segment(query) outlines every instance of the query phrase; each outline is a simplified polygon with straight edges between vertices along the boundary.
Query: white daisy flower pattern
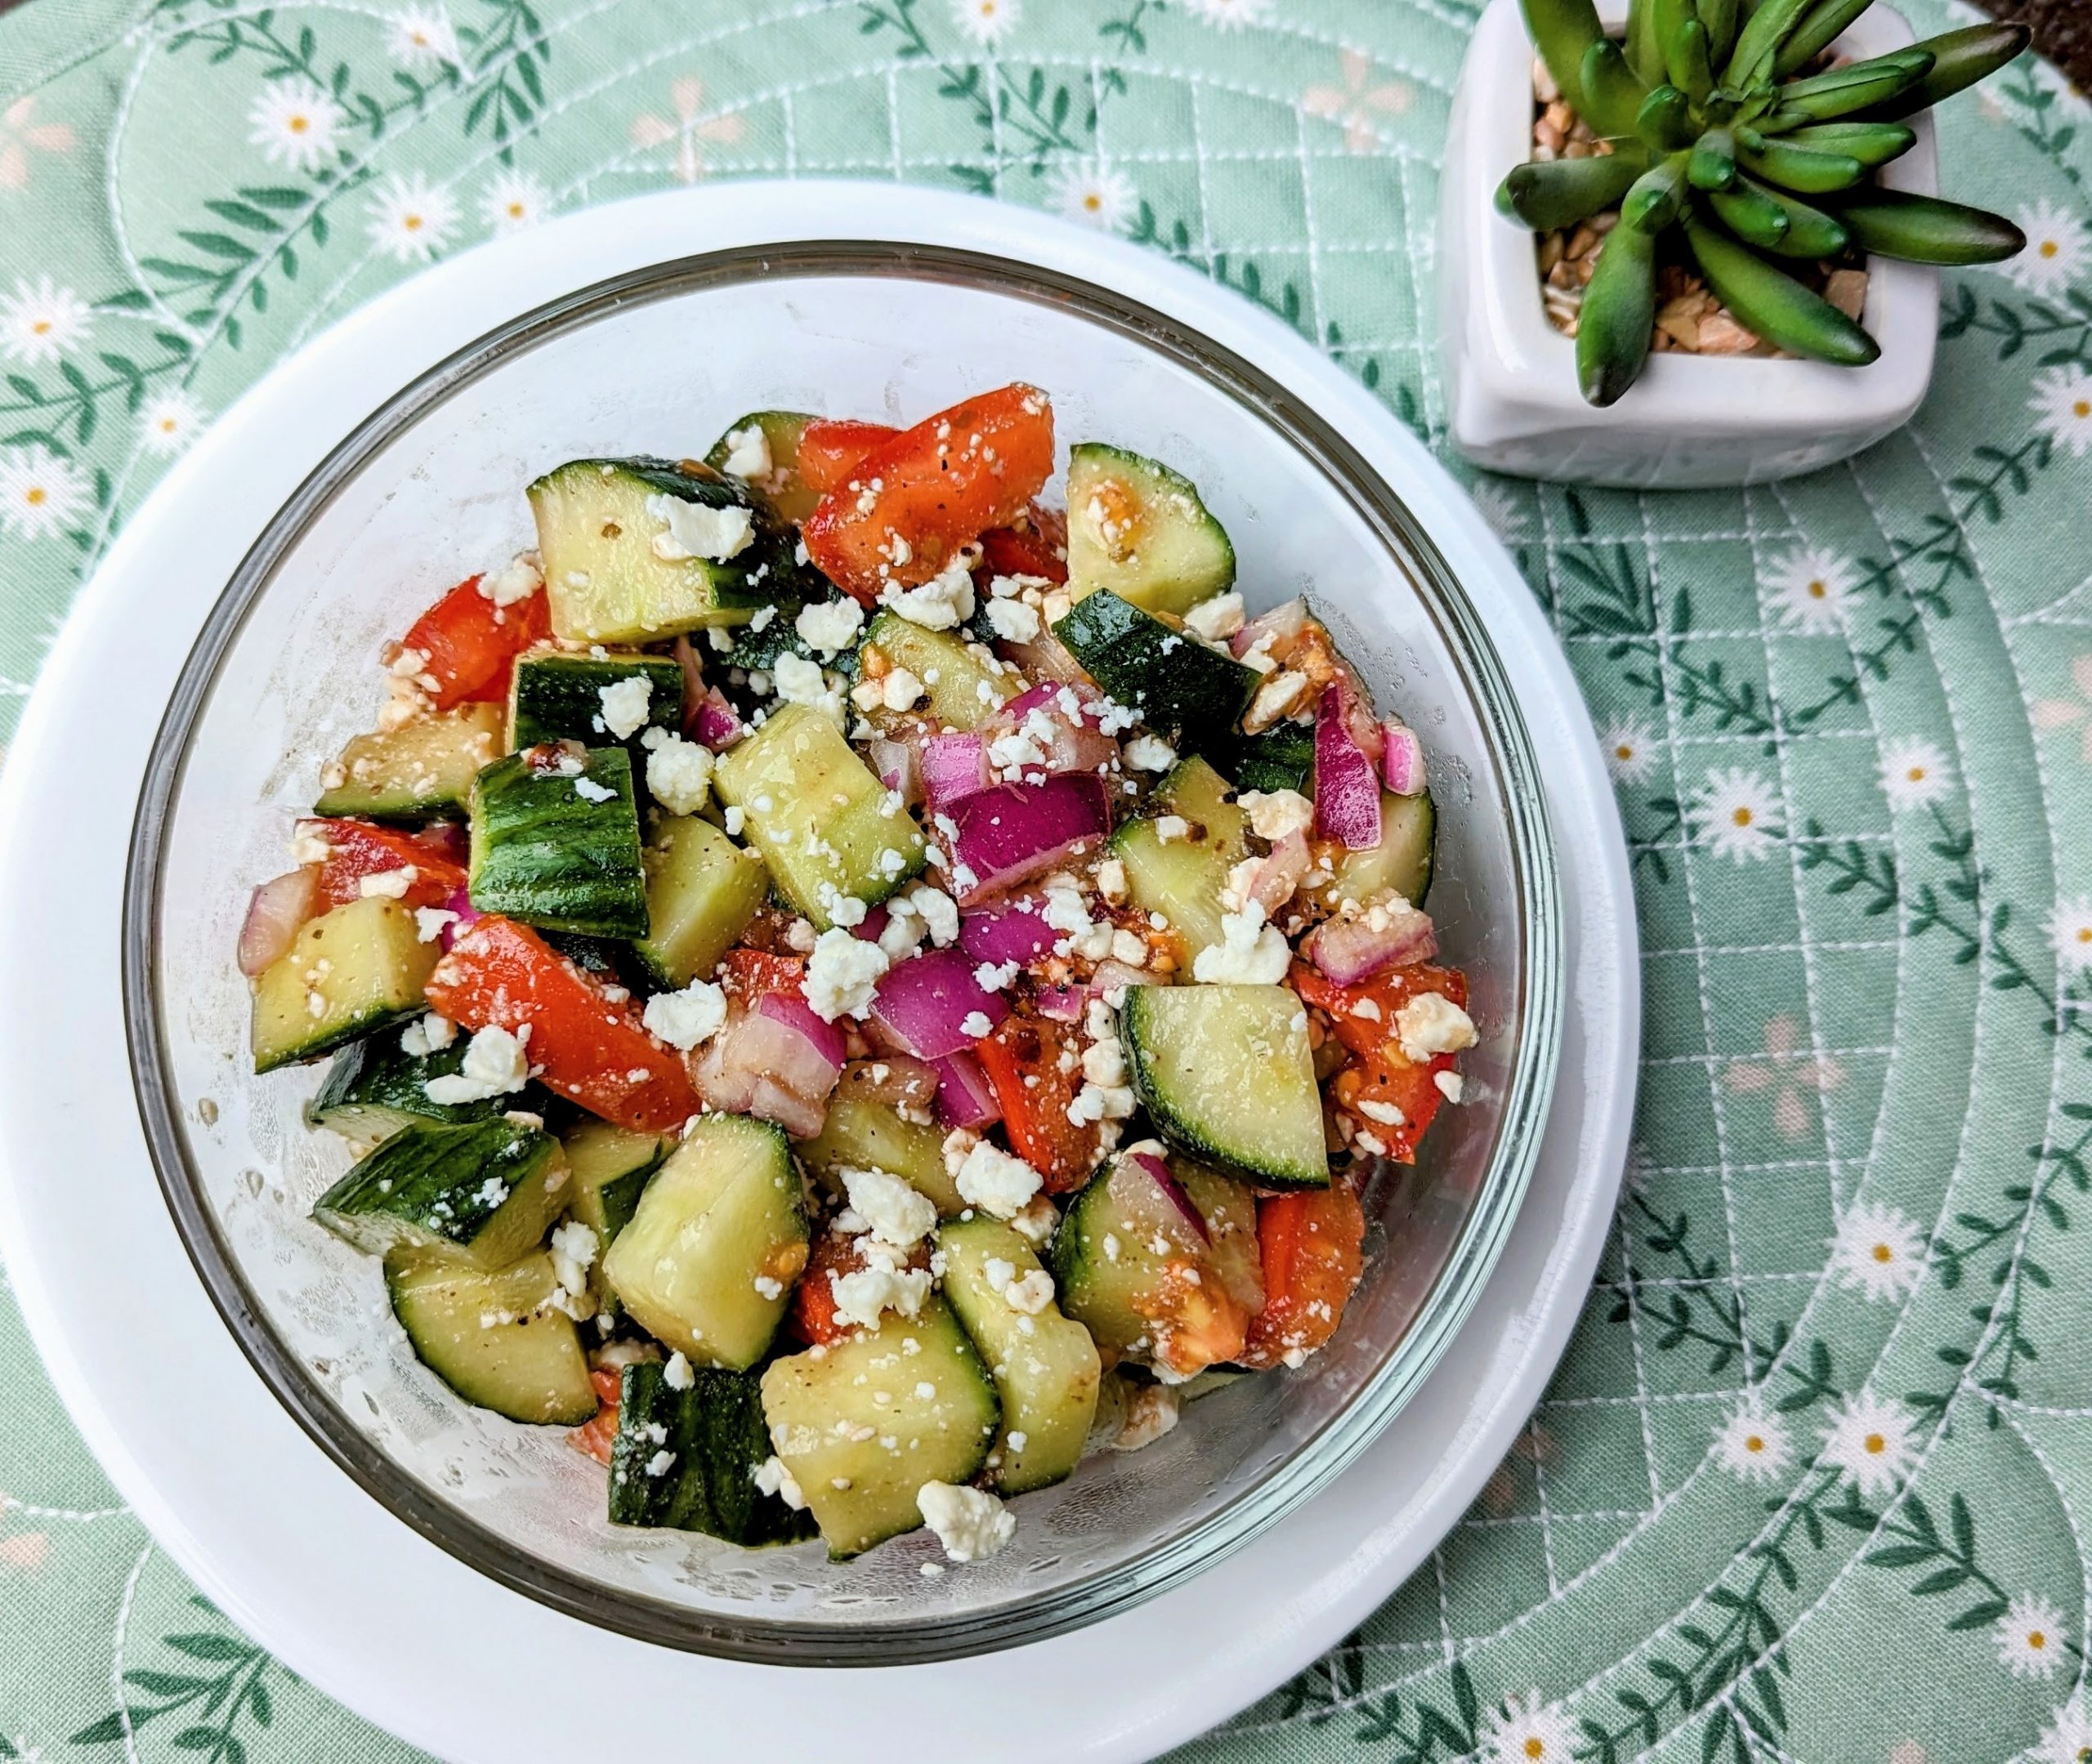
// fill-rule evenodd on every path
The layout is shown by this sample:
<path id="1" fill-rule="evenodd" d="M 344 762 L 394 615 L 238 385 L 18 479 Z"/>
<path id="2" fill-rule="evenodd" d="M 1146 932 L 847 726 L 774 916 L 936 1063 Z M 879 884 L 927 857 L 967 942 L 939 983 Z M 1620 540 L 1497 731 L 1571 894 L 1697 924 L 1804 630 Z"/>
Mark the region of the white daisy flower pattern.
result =
<path id="1" fill-rule="evenodd" d="M 13 296 L 0 301 L 0 353 L 13 362 L 32 366 L 56 361 L 64 352 L 84 344 L 92 329 L 92 310 L 72 289 L 57 285 L 45 274 L 33 288 L 25 279 L 16 279 Z"/>
<path id="2" fill-rule="evenodd" d="M 1697 838 L 1718 854 L 1739 864 L 1763 860 L 1776 846 L 1783 830 L 1780 825 L 1781 804 L 1776 791 L 1761 774 L 1737 767 L 1712 769 L 1686 807 L 1686 818 Z"/>
<path id="3" fill-rule="evenodd" d="M 1752 1485 L 1776 1481 L 1793 1461 L 1793 1444 L 1786 1426 L 1777 1416 L 1763 1410 L 1755 1396 L 1742 1400 L 1715 1431 L 1714 1454 L 1722 1467 L 1743 1484 Z"/>
<path id="4" fill-rule="evenodd" d="M 2023 1593 L 2010 1599 L 2006 1612 L 1996 1621 L 1995 1637 L 1999 1661 L 2017 1678 L 2050 1679 L 2063 1663 L 2067 1643 L 2065 1615 L 2060 1607 L 2038 1594 Z"/>
<path id="5" fill-rule="evenodd" d="M 1926 1239 L 1914 1221 L 1896 1208 L 1858 1202 L 1846 1210 L 1830 1242 L 1830 1268 L 1842 1288 L 1862 1291 L 1869 1302 L 1901 1298 L 1914 1289 L 1922 1277 L 1926 1259 Z"/>
<path id="6" fill-rule="evenodd" d="M 1600 735 L 1601 748 L 1608 771 L 1616 782 L 1637 783 L 1647 775 L 1655 762 L 1656 738 L 1652 726 L 1639 718 L 1623 717 L 1610 721 Z"/>
<path id="7" fill-rule="evenodd" d="M 1942 800 L 1951 790 L 1953 781 L 1951 763 L 1938 744 L 1923 737 L 1907 737 L 1885 742 L 1881 752 L 1880 784 L 1892 810 L 1899 812 L 1929 806 Z"/>
<path id="8" fill-rule="evenodd" d="M 461 65 L 462 56 L 454 25 L 441 7 L 409 6 L 388 17 L 387 51 L 396 62 L 411 73 L 431 73 L 445 65 Z"/>
<path id="9" fill-rule="evenodd" d="M 1182 0 L 1186 11 L 1194 18 L 1226 33 L 1270 22 L 1275 10 L 1275 0 Z"/>
<path id="10" fill-rule="evenodd" d="M 504 236 L 537 225 L 552 209 L 552 199 L 541 182 L 526 173 L 505 170 L 490 181 L 481 199 L 481 218 L 495 236 Z"/>
<path id="11" fill-rule="evenodd" d="M 1129 176 L 1093 157 L 1066 161 L 1056 167 L 1048 184 L 1048 204 L 1063 217 L 1111 234 L 1123 231 L 1138 210 L 1139 193 Z"/>
<path id="12" fill-rule="evenodd" d="M 2092 970 L 2092 895 L 2079 895 L 2073 898 L 2059 900 L 2049 921 L 2048 927 L 2057 962 L 2065 973 L 2076 973 Z"/>
<path id="13" fill-rule="evenodd" d="M 321 87 L 309 79 L 300 77 L 269 83 L 257 96 L 249 110 L 250 141 L 261 149 L 268 162 L 301 172 L 311 172 L 323 165 L 334 150 L 337 135 L 347 119 L 346 112 Z"/>
<path id="14" fill-rule="evenodd" d="M 2081 730 L 2080 750 L 2085 765 L 2092 766 L 2092 650 L 2074 656 L 2070 664 L 2070 676 L 2076 696 L 2066 699 L 2044 699 L 2036 700 L 2031 709 L 2034 726 L 2045 733 L 2074 728 Z"/>
<path id="15" fill-rule="evenodd" d="M 2082 458 L 2092 446 L 2092 373 L 2069 366 L 2048 368 L 2036 377 L 2027 408 L 2034 417 L 2034 429 L 2058 445 L 2067 446 L 2073 458 Z"/>
<path id="16" fill-rule="evenodd" d="M 2025 248 L 1998 267 L 2016 287 L 2038 297 L 2049 297 L 2063 291 L 2092 261 L 2092 236 L 2075 210 L 2043 199 L 2030 208 L 2021 208 L 2016 218 L 2028 242 Z"/>
<path id="17" fill-rule="evenodd" d="M 1554 1706 L 1544 1704 L 1537 1688 L 1523 1695 L 1509 1695 L 1500 1708 L 1491 1710 L 1484 1717 L 1478 1737 L 1482 1754 L 1495 1764 L 1564 1764 L 1572 1757 L 1572 1735 L 1566 1717 Z"/>
<path id="18" fill-rule="evenodd" d="M 1021 0 L 954 0 L 954 18 L 958 30 L 971 42 L 981 49 L 999 47 L 1017 27 L 1021 18 Z"/>
<path id="19" fill-rule="evenodd" d="M 403 263 L 430 261 L 445 248 L 458 217 L 455 202 L 447 187 L 431 185 L 422 172 L 393 175 L 370 202 L 367 233 L 378 248 Z"/>
<path id="20" fill-rule="evenodd" d="M 1864 1391 L 1847 1400 L 1823 1431 L 1819 1461 L 1841 1471 L 1863 1497 L 1884 1497 L 1894 1490 L 1915 1462 L 1915 1420 L 1911 1413 L 1898 1402 Z"/>
<path id="21" fill-rule="evenodd" d="M 146 452 L 161 457 L 171 457 L 186 449 L 208 421 L 202 405 L 186 390 L 178 389 L 161 392 L 148 400 L 139 415 L 139 444 Z"/>
<path id="22" fill-rule="evenodd" d="M 2050 1722 L 2045 1725 L 2036 1746 L 2023 1756 L 2032 1764 L 2092 1764 L 2092 1713 L 2088 1712 L 2081 1689 L 2053 1712 Z"/>
<path id="23" fill-rule="evenodd" d="M 1763 576 L 1774 614 L 1788 629 L 1806 635 L 1835 635 L 1844 632 L 1850 617 L 1852 596 L 1858 578 L 1851 560 L 1824 547 L 1804 545 L 1771 565 Z"/>
<path id="24" fill-rule="evenodd" d="M 53 453 L 40 443 L 0 451 L 0 530 L 28 541 L 59 534 L 92 501 L 91 486 L 85 475 L 70 461 Z"/>

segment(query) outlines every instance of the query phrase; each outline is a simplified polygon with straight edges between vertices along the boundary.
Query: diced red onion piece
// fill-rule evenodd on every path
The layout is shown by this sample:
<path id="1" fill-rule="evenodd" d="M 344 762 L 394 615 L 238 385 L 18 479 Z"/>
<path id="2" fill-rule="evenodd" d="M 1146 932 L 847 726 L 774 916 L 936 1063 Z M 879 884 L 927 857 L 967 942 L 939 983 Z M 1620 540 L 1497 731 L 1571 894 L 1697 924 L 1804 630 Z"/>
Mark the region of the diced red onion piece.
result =
<path id="1" fill-rule="evenodd" d="M 1055 867 L 1073 853 L 1106 836 L 1111 828 L 1106 782 L 1094 773 L 1069 773 L 1049 777 L 1039 784 L 995 788 L 963 799 L 950 808 L 959 831 L 953 844 L 955 865 L 971 873 L 974 881 L 959 895 L 962 906 L 972 904 Z"/>
<path id="2" fill-rule="evenodd" d="M 883 1104 L 919 1119 L 927 1117 L 941 1085 L 939 1065 L 901 1053 L 890 1053 L 851 1061 L 844 1069 L 841 1087 L 852 1096 Z"/>
<path id="3" fill-rule="evenodd" d="M 807 1010 L 798 1018 L 785 1008 L 772 1013 L 765 1006 L 804 1002 L 786 994 L 771 994 L 751 1011 L 735 1013 L 724 1029 L 704 1046 L 693 1074 L 700 1092 L 710 1106 L 722 1112 L 755 1114 L 778 1123 L 796 1138 L 817 1135 L 825 1122 L 825 1101 L 840 1074 L 841 1035 Z M 827 1035 L 817 1041 L 809 1029 L 826 1030 Z"/>
<path id="4" fill-rule="evenodd" d="M 1026 967 L 1050 950 L 1061 935 L 1048 924 L 1034 903 L 1021 901 L 966 913 L 961 918 L 959 946 L 975 962 L 999 966 L 1012 960 Z"/>
<path id="5" fill-rule="evenodd" d="M 1325 689 L 1316 712 L 1314 779 L 1316 832 L 1338 839 L 1350 850 L 1377 848 L 1382 836 L 1379 783 L 1370 759 L 1354 741 L 1346 725 L 1343 692 L 1334 685 Z"/>
<path id="6" fill-rule="evenodd" d="M 440 928 L 439 939 L 442 948 L 448 953 L 456 939 L 481 916 L 471 903 L 468 886 L 460 886 L 453 891 L 445 902 L 445 909 L 456 916 Z"/>
<path id="7" fill-rule="evenodd" d="M 1044 631 L 1037 639 L 1026 644 L 1000 643 L 1001 652 L 1027 677 L 1084 686 L 1090 683 L 1089 677 L 1064 645 L 1050 633 Z"/>
<path id="8" fill-rule="evenodd" d="M 457 822 L 442 821 L 427 825 L 413 836 L 416 842 L 425 846 L 436 855 L 460 865 L 467 863 L 469 855 L 469 839 L 464 825 Z"/>
<path id="9" fill-rule="evenodd" d="M 910 1053 L 932 1061 L 970 1047 L 985 1030 L 968 1021 L 977 1015 L 990 1029 L 1008 1014 L 1008 1006 L 1000 994 L 985 991 L 973 977 L 974 961 L 958 949 L 928 950 L 895 967 L 879 983 L 870 1013 L 882 1030 Z"/>
<path id="10" fill-rule="evenodd" d="M 313 914 L 318 877 L 316 867 L 304 866 L 261 884 L 253 890 L 238 941 L 238 963 L 243 976 L 253 979 L 290 949 L 300 929 Z"/>
<path id="11" fill-rule="evenodd" d="M 977 732 L 991 756 L 997 738 L 1021 729 L 1043 751 L 1043 758 L 1026 772 L 1035 770 L 1048 774 L 1103 770 L 1119 760 L 1119 746 L 1115 739 L 1103 734 L 1089 718 L 1096 701 L 1093 691 L 1048 680 L 1035 685 L 999 708 Z M 1065 701 L 1071 696 L 1075 700 L 1076 708 L 1071 715 Z M 1039 723 L 1043 721 L 1050 736 L 1042 741 Z"/>
<path id="12" fill-rule="evenodd" d="M 686 731 L 700 744 L 717 752 L 737 744 L 744 732 L 737 714 L 716 687 L 708 687 L 686 720 Z"/>
<path id="13" fill-rule="evenodd" d="M 1381 724 L 1383 747 L 1380 775 L 1388 789 L 1400 796 L 1412 797 L 1424 793 L 1427 787 L 1424 756 L 1420 740 L 1413 730 L 1397 720 L 1388 720 Z"/>
<path id="14" fill-rule="evenodd" d="M 1162 1159 L 1151 1154 L 1133 1152 L 1120 1159 L 1108 1185 L 1114 1197 L 1123 1200 L 1137 1217 L 1160 1216 L 1156 1222 L 1186 1233 L 1196 1245 L 1209 1244 L 1210 1235 L 1204 1218 Z"/>
<path id="15" fill-rule="evenodd" d="M 1158 984 L 1158 977 L 1147 971 L 1115 960 L 1108 959 L 1098 964 L 1088 985 L 1087 993 L 1092 998 L 1102 998 L 1111 992 L 1131 986 L 1143 986 Z"/>
<path id="16" fill-rule="evenodd" d="M 924 797 L 932 811 L 940 811 L 986 788 L 984 743 L 977 734 L 955 734 L 932 736 L 924 745 L 920 766 Z"/>
<path id="17" fill-rule="evenodd" d="M 802 1037 L 830 1070 L 827 1079 L 817 1094 L 825 1095 L 840 1072 L 847 1056 L 843 1033 L 839 1027 L 819 1017 L 799 994 L 780 991 L 765 994 L 755 1005 L 756 1014 Z M 796 1079 L 798 1070 L 780 1074 Z M 805 1070 L 812 1070 L 809 1061 Z"/>
<path id="18" fill-rule="evenodd" d="M 876 942 L 882 935 L 890 921 L 891 915 L 886 905 L 879 905 L 869 909 L 863 920 L 852 928 L 853 936 L 862 940 Z"/>
<path id="19" fill-rule="evenodd" d="M 1041 988 L 1036 995 L 1035 1004 L 1040 1015 L 1057 1021 L 1075 1022 L 1082 1020 L 1090 993 L 1087 986 L 1061 985 Z"/>
<path id="20" fill-rule="evenodd" d="M 1305 600 L 1298 598 L 1272 609 L 1246 623 L 1229 639 L 1232 653 L 1239 659 L 1256 645 L 1260 638 L 1268 635 L 1277 640 L 1296 636 L 1304 627 L 1309 616 Z"/>
<path id="21" fill-rule="evenodd" d="M 971 1052 L 961 1050 L 930 1062 L 937 1074 L 936 1110 L 939 1122 L 947 1128 L 962 1128 L 977 1130 L 1002 1119 L 1001 1107 L 977 1058 Z"/>
<path id="22" fill-rule="evenodd" d="M 922 779 L 918 749 L 909 743 L 879 737 L 868 743 L 868 754 L 874 770 L 887 790 L 898 791 L 905 802 L 911 806 L 922 800 Z"/>
<path id="23" fill-rule="evenodd" d="M 1408 913 L 1395 911 L 1392 924 L 1375 931 L 1362 921 L 1328 920 L 1316 927 L 1303 942 L 1302 951 L 1320 971 L 1340 985 L 1355 985 L 1392 967 L 1428 961 L 1437 953 L 1435 929 L 1428 914 L 1412 909 Z"/>

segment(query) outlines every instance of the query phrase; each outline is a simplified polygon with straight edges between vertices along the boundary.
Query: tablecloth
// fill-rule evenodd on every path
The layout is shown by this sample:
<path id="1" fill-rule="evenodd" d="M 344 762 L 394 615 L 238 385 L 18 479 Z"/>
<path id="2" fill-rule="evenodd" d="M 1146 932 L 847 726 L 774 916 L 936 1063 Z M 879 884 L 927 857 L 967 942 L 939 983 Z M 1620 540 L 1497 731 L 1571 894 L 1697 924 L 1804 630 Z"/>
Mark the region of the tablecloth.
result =
<path id="1" fill-rule="evenodd" d="M 2085 101 L 2027 60 L 1941 118 L 1946 190 L 2014 212 L 2034 243 L 2014 264 L 1947 275 L 1938 378 L 1911 427 L 1845 467 L 1744 492 L 1628 494 L 1482 478 L 1473 491 L 1561 633 L 1600 728 L 1632 842 L 1648 1024 L 1630 1176 L 1602 1271 L 1550 1392 L 1478 1502 L 1417 1577 L 1331 1655 L 1186 1753 L 1201 1760 L 1797 1760 L 1810 1764 L 1956 1764 L 2092 1757 L 2084 1682 L 2092 1443 L 2092 266 Z M 1165 252 L 1278 313 L 1441 444 L 1443 402 L 1432 357 L 1434 210 L 1451 88 L 1478 8 L 1464 0 L 38 0 L 0 22 L 0 737 L 11 729 L 70 596 L 172 458 L 271 364 L 418 266 L 582 205 L 714 177 L 843 176 L 956 187 L 1057 211 Z M 0 1759 L 387 1760 L 413 1755 L 308 1689 L 201 1600 L 114 1496 L 66 1422 L 10 1304 L 0 1305 Z M 1910 0 L 1921 33 L 1959 19 L 1936 0 Z"/>

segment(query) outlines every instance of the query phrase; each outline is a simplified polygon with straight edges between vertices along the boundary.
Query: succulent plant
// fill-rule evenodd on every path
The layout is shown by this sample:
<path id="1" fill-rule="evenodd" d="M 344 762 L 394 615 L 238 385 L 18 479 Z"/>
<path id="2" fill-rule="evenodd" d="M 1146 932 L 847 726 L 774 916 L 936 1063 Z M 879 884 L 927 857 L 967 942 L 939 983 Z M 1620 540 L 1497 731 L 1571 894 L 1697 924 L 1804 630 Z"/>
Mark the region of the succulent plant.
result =
<path id="1" fill-rule="evenodd" d="M 1531 162 L 1513 168 L 1496 194 L 1498 208 L 1540 231 L 1571 226 L 1606 210 L 1619 209 L 1585 290 L 1576 339 L 1580 388 L 1593 405 L 1610 405 L 1635 382 L 1651 347 L 1660 239 L 1674 226 L 1711 293 L 1759 337 L 1794 355 L 1851 366 L 1872 362 L 1880 349 L 1858 323 L 1768 257 L 1817 261 L 1855 248 L 1875 255 L 1940 266 L 1997 261 L 2023 248 L 2024 235 L 2006 219 L 1978 208 L 1878 186 L 1873 172 L 1911 147 L 1916 136 L 1902 119 L 1986 77 L 2023 51 L 2030 35 L 2023 25 L 1982 23 L 1871 59 L 1810 73 L 1870 0 L 1630 0 L 1623 42 L 1607 35 L 1590 0 L 1521 0 L 1530 33 L 1562 96 L 1603 144 L 1593 157 Z"/>

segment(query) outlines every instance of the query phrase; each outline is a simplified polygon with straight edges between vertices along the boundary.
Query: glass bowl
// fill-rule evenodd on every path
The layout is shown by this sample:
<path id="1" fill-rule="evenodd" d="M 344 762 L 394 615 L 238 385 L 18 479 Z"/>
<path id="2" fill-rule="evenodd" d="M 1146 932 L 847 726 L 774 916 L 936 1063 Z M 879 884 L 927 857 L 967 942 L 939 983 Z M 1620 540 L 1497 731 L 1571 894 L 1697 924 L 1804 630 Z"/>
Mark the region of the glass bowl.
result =
<path id="1" fill-rule="evenodd" d="M 398 1518 L 485 1574 L 575 1616 L 664 1645 L 765 1664 L 896 1665 L 1018 1645 L 1102 1619 L 1172 1587 L 1244 1543 L 1334 1478 L 1413 1395 L 1478 1294 L 1521 1199 L 1553 1087 L 1561 1012 L 1559 899 L 1535 755 L 1486 632 L 1404 500 L 1333 429 L 1248 361 L 1107 289 L 999 258 L 914 245 L 813 243 L 685 257 L 583 290 L 502 326 L 386 400 L 311 476 L 247 554 L 187 661 L 163 726 L 133 830 L 125 911 L 126 1025 L 148 1140 L 177 1227 L 227 1325 L 278 1400 L 342 1469 Z M 743 411 L 782 406 L 904 421 L 1012 378 L 1049 390 L 1062 442 L 1099 437 L 1166 460 L 1196 480 L 1234 541 L 1252 610 L 1308 592 L 1378 696 L 1424 736 L 1438 808 L 1438 875 L 1429 900 L 1446 959 L 1468 971 L 1482 1043 L 1464 1058 L 1465 1101 L 1442 1112 L 1416 1168 L 1383 1167 L 1369 1189 L 1370 1262 L 1335 1341 L 1299 1371 L 1239 1380 L 1185 1408 L 1180 1427 L 1140 1453 L 1093 1456 L 1068 1483 L 1017 1499 L 1016 1543 L 990 1561 L 926 1578 L 936 1541 L 922 1533 L 838 1565 L 815 1545 L 751 1553 L 691 1534 L 613 1530 L 603 1517 L 602 1473 L 552 1428 L 525 1428 L 465 1406 L 416 1360 L 387 1309 L 378 1268 L 309 1221 L 309 1206 L 348 1163 L 344 1145 L 301 1119 L 320 1068 L 252 1077 L 247 1052 L 248 994 L 232 956 L 249 888 L 284 867 L 291 819 L 309 808 L 320 766 L 376 714 L 381 645 L 446 586 L 530 542 L 523 485 L 553 463 L 580 455 L 696 452 Z"/>

